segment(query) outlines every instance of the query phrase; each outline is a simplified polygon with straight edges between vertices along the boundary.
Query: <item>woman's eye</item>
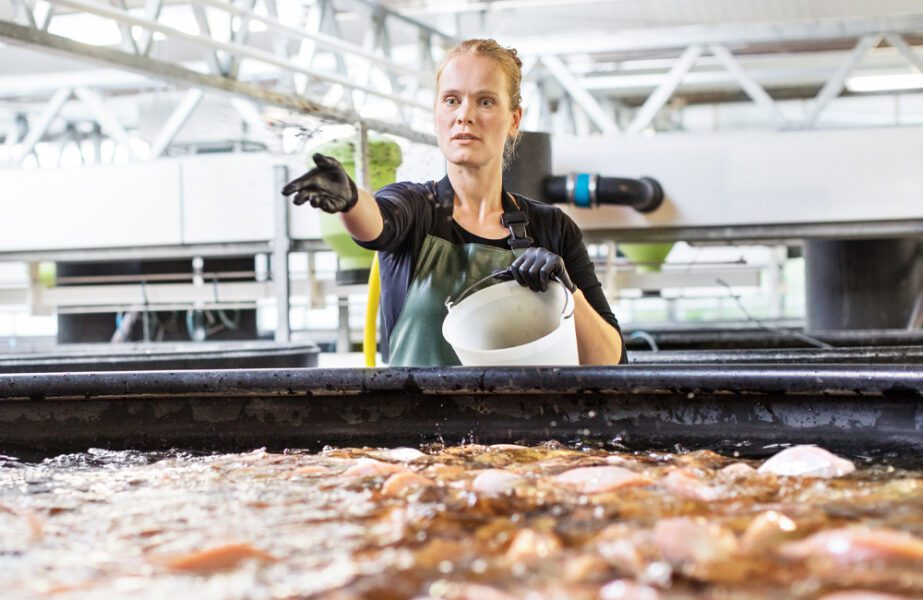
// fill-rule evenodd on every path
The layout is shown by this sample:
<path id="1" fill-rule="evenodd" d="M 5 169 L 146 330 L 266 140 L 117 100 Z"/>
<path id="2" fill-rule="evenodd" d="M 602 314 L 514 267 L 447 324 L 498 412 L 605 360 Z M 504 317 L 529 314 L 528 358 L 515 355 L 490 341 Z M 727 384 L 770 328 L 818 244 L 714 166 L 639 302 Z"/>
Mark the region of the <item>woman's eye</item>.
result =
<path id="1" fill-rule="evenodd" d="M 481 100 L 481 105 L 486 107 L 493 106 L 494 102 L 494 100 L 492 99 L 486 98 Z"/>
<path id="2" fill-rule="evenodd" d="M 453 97 L 448 97 L 444 99 L 444 103 L 448 105 L 453 106 L 457 103 L 457 99 Z"/>

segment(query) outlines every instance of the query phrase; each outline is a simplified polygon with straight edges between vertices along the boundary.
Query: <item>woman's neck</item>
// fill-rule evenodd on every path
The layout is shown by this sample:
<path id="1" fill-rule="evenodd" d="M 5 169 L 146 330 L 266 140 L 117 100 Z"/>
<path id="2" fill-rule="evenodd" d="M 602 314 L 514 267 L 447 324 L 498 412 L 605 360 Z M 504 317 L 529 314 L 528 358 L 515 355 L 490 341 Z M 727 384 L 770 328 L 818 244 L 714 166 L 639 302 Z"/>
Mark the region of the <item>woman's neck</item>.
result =
<path id="1" fill-rule="evenodd" d="M 450 164 L 447 170 L 449 178 L 455 193 L 455 208 L 469 218 L 481 223 L 493 222 L 495 215 L 503 210 L 501 198 L 502 188 L 502 171 L 498 168 L 487 167 L 473 168 Z"/>

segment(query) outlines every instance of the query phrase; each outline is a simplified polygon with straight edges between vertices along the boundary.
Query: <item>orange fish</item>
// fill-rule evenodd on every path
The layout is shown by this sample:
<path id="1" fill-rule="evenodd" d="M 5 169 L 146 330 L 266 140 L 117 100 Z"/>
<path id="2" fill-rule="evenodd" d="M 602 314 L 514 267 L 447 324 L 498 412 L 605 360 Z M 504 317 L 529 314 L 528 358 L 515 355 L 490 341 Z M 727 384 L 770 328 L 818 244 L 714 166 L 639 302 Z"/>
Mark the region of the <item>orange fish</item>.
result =
<path id="1" fill-rule="evenodd" d="M 181 555 L 170 558 L 165 561 L 165 565 L 168 569 L 176 571 L 216 571 L 234 568 L 244 561 L 250 559 L 255 559 L 265 562 L 278 562 L 277 558 L 266 552 L 258 549 L 246 543 L 234 543 Z"/>

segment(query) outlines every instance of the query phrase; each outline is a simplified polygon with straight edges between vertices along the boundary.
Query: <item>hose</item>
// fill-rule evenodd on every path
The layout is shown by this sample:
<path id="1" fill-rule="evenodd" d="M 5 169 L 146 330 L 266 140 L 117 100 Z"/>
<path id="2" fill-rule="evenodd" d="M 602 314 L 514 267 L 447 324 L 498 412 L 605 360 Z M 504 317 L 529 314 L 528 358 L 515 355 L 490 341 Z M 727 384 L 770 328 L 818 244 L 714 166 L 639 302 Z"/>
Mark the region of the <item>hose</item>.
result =
<path id="1" fill-rule="evenodd" d="M 366 367 L 376 367 L 376 322 L 380 297 L 380 277 L 378 252 L 374 254 L 369 277 L 363 345 L 364 361 Z"/>

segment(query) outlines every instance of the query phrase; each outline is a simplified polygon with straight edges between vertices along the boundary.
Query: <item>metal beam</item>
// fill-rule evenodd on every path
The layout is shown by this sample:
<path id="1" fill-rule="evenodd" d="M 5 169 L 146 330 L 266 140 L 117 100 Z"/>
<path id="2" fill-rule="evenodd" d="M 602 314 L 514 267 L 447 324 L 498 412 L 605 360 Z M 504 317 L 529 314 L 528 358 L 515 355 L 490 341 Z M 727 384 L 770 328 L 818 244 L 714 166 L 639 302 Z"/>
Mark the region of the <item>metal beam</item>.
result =
<path id="1" fill-rule="evenodd" d="M 429 110 L 430 107 L 414 100 L 395 96 L 381 91 L 374 87 L 358 85 L 350 81 L 348 77 L 307 68 L 297 62 L 280 58 L 271 52 L 230 42 L 222 42 L 206 36 L 192 34 L 160 23 L 136 16 L 128 12 L 115 9 L 94 2 L 82 0 L 54 0 L 57 4 L 113 20 L 117 23 L 122 22 L 147 28 L 170 36 L 241 57 L 250 58 L 285 69 L 302 73 L 319 80 L 353 89 L 360 89 L 372 95 L 424 110 Z"/>
<path id="2" fill-rule="evenodd" d="M 565 90 L 603 134 L 618 133 L 619 129 L 611 115 L 605 111 L 595 98 L 586 90 L 574 76 L 559 57 L 553 55 L 543 54 L 538 58 L 559 82 Z"/>
<path id="3" fill-rule="evenodd" d="M 145 7 L 145 18 L 155 21 L 159 19 L 163 4 L 163 0 L 146 0 Z M 139 53 L 145 56 L 149 55 L 153 40 L 153 32 L 144 28 L 141 34 L 138 46 Z"/>
<path id="4" fill-rule="evenodd" d="M 712 44 L 707 48 L 737 80 L 743 89 L 752 100 L 767 111 L 774 122 L 778 125 L 784 125 L 786 120 L 779 110 L 776 104 L 762 86 L 748 73 L 744 69 L 730 51 L 725 47 L 719 44 Z"/>
<path id="5" fill-rule="evenodd" d="M 131 28 L 128 24 L 122 23 L 116 23 L 121 36 L 120 45 L 125 52 L 134 53 L 138 53 L 138 47 L 133 35 Z M 123 10 L 127 10 L 127 6 L 125 0 L 110 0 L 111 3 L 116 6 L 120 6 Z"/>
<path id="6" fill-rule="evenodd" d="M 210 25 L 208 21 L 206 12 L 204 7 L 196 4 L 192 7 L 194 17 L 199 28 L 200 34 L 208 37 L 212 37 Z M 207 61 L 210 72 L 218 74 L 222 73 L 222 64 L 219 59 L 217 51 L 210 49 L 207 53 Z"/>
<path id="7" fill-rule="evenodd" d="M 884 35 L 885 40 L 901 54 L 919 73 L 923 73 L 923 58 L 916 54 L 902 37 L 897 34 L 890 33 Z"/>
<path id="8" fill-rule="evenodd" d="M 504 42 L 516 48 L 522 55 L 537 55 L 551 52 L 557 55 L 632 52 L 651 50 L 679 49 L 699 44 L 721 44 L 731 48 L 749 45 L 783 44 L 795 41 L 826 39 L 849 39 L 886 32 L 918 34 L 923 28 L 923 14 L 916 15 L 868 18 L 848 18 L 785 22 L 783 27 L 776 23 L 760 23 L 641 29 L 621 31 L 616 36 L 610 33 L 569 35 L 565 34 L 556 35 L 552 42 L 547 36 L 516 37 L 504 38 Z"/>
<path id="9" fill-rule="evenodd" d="M 630 134 L 636 134 L 650 125 L 656 115 L 669 99 L 692 67 L 704 51 L 703 45 L 693 45 L 686 49 L 666 76 L 658 88 L 653 91 L 633 119 L 626 131 Z"/>
<path id="10" fill-rule="evenodd" d="M 13 162 L 14 166 L 19 167 L 25 158 L 33 151 L 35 146 L 47 132 L 53 122 L 66 102 L 70 99 L 72 93 L 70 89 L 60 89 L 51 98 L 35 124 L 30 127 L 17 156 Z M 4 25 L 0 22 L 0 26 Z"/>
<path id="11" fill-rule="evenodd" d="M 28 3 L 24 0 L 13 0 L 13 2 L 19 10 L 16 12 L 22 12 L 25 16 L 26 21 L 30 26 L 37 27 L 36 22 L 31 8 Z"/>
<path id="12" fill-rule="evenodd" d="M 459 40 L 455 37 L 430 26 L 423 22 L 396 11 L 383 6 L 380 0 L 353 0 L 357 2 L 373 8 L 377 8 L 381 7 L 385 12 L 386 16 L 403 22 L 418 30 L 430 33 L 441 38 L 452 45 Z"/>
<path id="13" fill-rule="evenodd" d="M 164 123 L 160 131 L 152 142 L 150 148 L 149 156 L 154 159 L 163 153 L 194 112 L 205 94 L 198 88 L 189 89 Z"/>
<path id="14" fill-rule="evenodd" d="M 198 72 L 174 64 L 134 55 L 109 48 L 93 46 L 17 24 L 0 21 L 0 37 L 12 43 L 29 45 L 48 51 L 60 53 L 72 58 L 79 57 L 116 66 L 120 68 L 171 82 L 186 87 L 198 87 L 238 96 L 245 96 L 261 104 L 267 104 L 341 123 L 354 123 L 361 119 L 355 112 L 324 106 L 304 98 L 267 89 L 261 86 L 228 79 L 217 75 Z M 432 145 L 436 145 L 435 136 L 400 125 L 373 119 L 364 119 L 370 130 L 391 134 L 413 141 Z"/>
<path id="15" fill-rule="evenodd" d="M 847 77 L 862 60 L 868 51 L 878 45 L 883 37 L 879 34 L 863 36 L 856 45 L 847 59 L 820 90 L 810 111 L 801 126 L 809 128 L 815 125 L 820 115 L 830 103 L 834 99 L 843 91 Z"/>
<path id="16" fill-rule="evenodd" d="M 314 29 L 293 27 L 281 23 L 278 19 L 274 0 L 270 0 L 272 9 L 267 2 L 268 16 L 230 3 L 224 0 L 190 0 L 199 5 L 210 6 L 238 16 L 262 23 L 272 30 L 282 33 L 291 38 L 308 41 L 327 50 L 357 56 L 376 64 L 382 68 L 404 75 L 421 76 L 419 70 L 412 67 L 399 64 L 367 51 L 356 45 L 326 34 Z"/>
<path id="17" fill-rule="evenodd" d="M 249 100 L 240 98 L 231 98 L 230 104 L 240 116 L 250 131 L 252 131 L 257 138 L 265 144 L 267 149 L 271 151 L 279 151 L 280 147 L 279 138 L 274 134 L 270 134 L 267 126 L 264 121 L 259 109 L 255 103 Z"/>
<path id="18" fill-rule="evenodd" d="M 125 146 L 129 153 L 139 158 L 144 158 L 131 145 L 132 138 L 113 115 L 111 112 L 106 109 L 103 99 L 95 92 L 86 87 L 79 87 L 74 89 L 74 93 L 89 110 L 100 125 L 104 133 L 117 142 Z"/>
<path id="19" fill-rule="evenodd" d="M 320 32 L 331 34 L 339 38 L 342 34 L 336 16 L 333 0 L 318 0 L 321 8 Z M 350 92 L 350 86 L 341 83 L 331 87 L 323 97 L 322 103 L 326 105 L 337 105 L 345 95 L 349 109 L 358 111 Z M 330 51 L 335 58 L 336 70 L 345 82 L 349 80 L 349 72 L 342 51 Z M 368 82 L 356 84 L 363 89 L 370 89 Z M 387 95 L 378 94 L 383 97 Z"/>
<path id="20" fill-rule="evenodd" d="M 275 342 L 290 342 L 291 333 L 290 328 L 290 305 L 291 289 L 288 262 L 291 243 L 289 227 L 289 200 L 278 195 L 274 200 L 273 214 L 274 218 L 273 238 L 272 243 L 273 249 L 271 265 L 277 312 L 277 324 L 275 334 Z M 276 189 L 280 189 L 290 179 L 288 169 L 284 166 L 276 166 L 274 170 Z"/>
<path id="21" fill-rule="evenodd" d="M 61 71 L 26 74 L 21 73 L 0 75 L 0 98 L 19 99 L 23 97 L 32 98 L 51 95 L 57 90 L 64 87 L 71 88 L 81 86 L 101 90 L 106 89 L 129 90 L 136 91 L 141 90 L 148 91 L 155 90 L 163 83 L 134 74 L 113 69 L 82 69 L 73 71 Z M 18 110 L 19 108 L 10 103 L 9 110 Z"/>
<path id="22" fill-rule="evenodd" d="M 37 0 L 34 11 L 34 14 L 37 28 L 44 31 L 47 30 L 54 15 L 55 6 L 47 0 Z M 40 15 L 40 8 L 44 10 L 43 14 Z"/>
<path id="23" fill-rule="evenodd" d="M 285 37 L 272 35 L 272 44 L 273 50 L 279 57 L 290 58 L 290 53 L 289 48 L 291 39 Z M 264 5 L 268 14 L 274 21 L 278 22 L 279 18 L 278 10 L 276 0 L 264 0 Z M 283 77 L 284 85 L 290 92 L 294 92 L 296 88 L 294 76 L 291 72 L 286 72 Z"/>
<path id="24" fill-rule="evenodd" d="M 246 45 L 249 37 L 251 20 L 249 16 L 244 15 L 237 17 L 239 20 L 239 29 L 231 31 L 231 40 L 237 44 Z M 231 54 L 227 58 L 225 71 L 226 75 L 234 79 L 238 77 L 241 61 L 236 55 Z M 255 0 L 232 0 L 227 4 L 230 6 L 236 6 L 241 5 L 245 10 L 252 11 L 255 4 Z M 233 23 L 234 17 L 229 20 Z"/>
<path id="25" fill-rule="evenodd" d="M 23 114 L 17 114 L 11 123 L 5 136 L 3 148 L 7 153 L 8 157 L 12 155 L 13 148 L 20 140 L 22 136 L 28 129 L 28 124 Z"/>

